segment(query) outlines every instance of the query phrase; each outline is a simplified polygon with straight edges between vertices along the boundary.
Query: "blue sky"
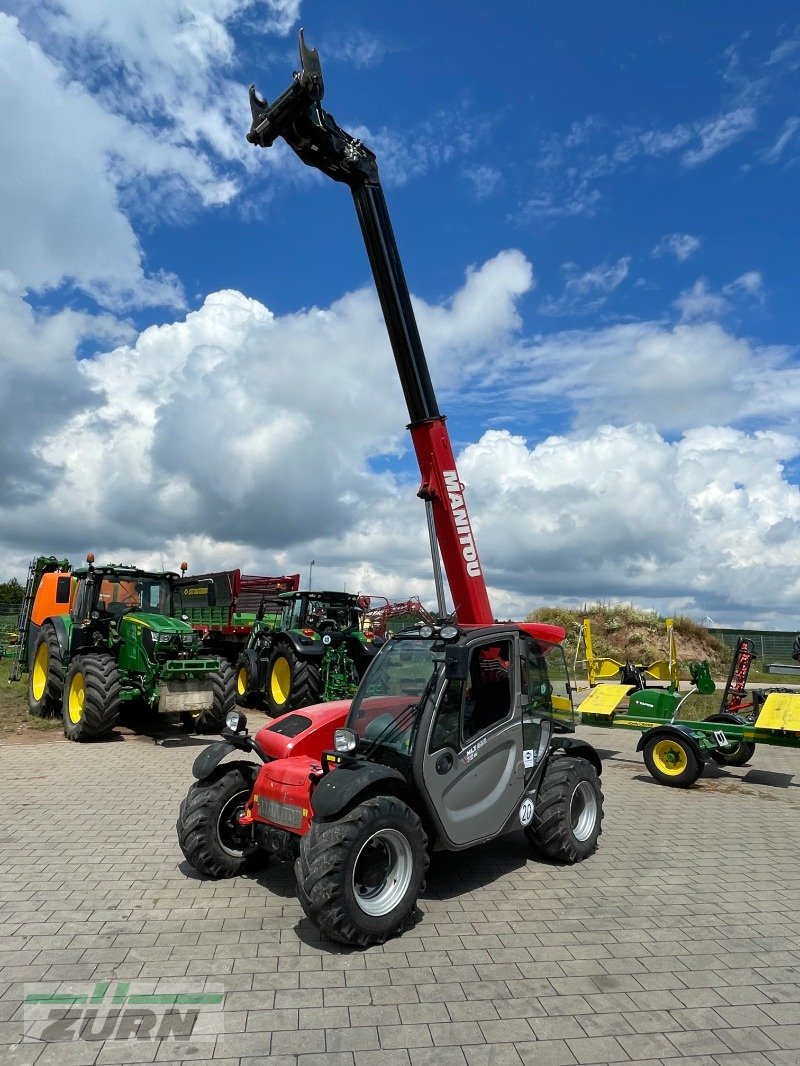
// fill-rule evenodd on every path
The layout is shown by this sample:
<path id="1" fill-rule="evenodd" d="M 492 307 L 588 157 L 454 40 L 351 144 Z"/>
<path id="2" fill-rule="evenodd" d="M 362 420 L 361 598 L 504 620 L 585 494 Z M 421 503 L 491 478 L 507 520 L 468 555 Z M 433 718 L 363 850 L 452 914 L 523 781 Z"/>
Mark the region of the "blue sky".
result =
<path id="1" fill-rule="evenodd" d="M 274 573 L 315 568 L 315 582 L 396 597 L 432 596 L 424 523 L 400 394 L 348 190 L 303 167 L 283 145 L 264 152 L 246 144 L 249 81 L 271 99 L 289 85 L 300 25 L 322 56 L 328 110 L 375 150 L 435 382 L 456 445 L 495 611 L 518 616 L 545 602 L 624 601 L 721 623 L 795 627 L 800 549 L 797 188 L 800 171 L 800 18 L 788 3 L 485 5 L 462 3 L 383 5 L 305 0 L 145 0 L 130 6 L 91 0 L 0 4 L 0 112 L 8 154 L 0 181 L 0 351 L 5 432 L 0 440 L 0 567 L 21 576 L 26 558 L 39 551 L 174 563 L 188 555 L 193 569 L 228 566 Z"/>

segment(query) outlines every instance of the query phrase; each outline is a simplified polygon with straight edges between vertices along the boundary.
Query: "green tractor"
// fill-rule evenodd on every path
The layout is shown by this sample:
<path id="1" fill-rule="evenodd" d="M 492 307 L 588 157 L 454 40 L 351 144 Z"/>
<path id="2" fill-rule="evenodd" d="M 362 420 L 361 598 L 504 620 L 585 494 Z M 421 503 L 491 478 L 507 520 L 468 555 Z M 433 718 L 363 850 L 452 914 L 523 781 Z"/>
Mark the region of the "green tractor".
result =
<path id="1" fill-rule="evenodd" d="M 25 641 L 29 674 L 28 699 L 30 714 L 48 716 L 61 712 L 66 737 L 75 741 L 92 741 L 110 734 L 124 710 L 179 717 L 186 728 L 203 733 L 218 733 L 235 701 L 234 675 L 230 663 L 201 653 L 201 638 L 185 620 L 171 616 L 177 573 L 145 571 L 131 566 L 110 565 L 94 566 L 94 556 L 88 555 L 86 567 L 44 573 L 30 592 L 31 607 Z"/>
<path id="2" fill-rule="evenodd" d="M 341 592 L 300 591 L 280 595 L 281 616 L 277 626 L 264 622 L 257 622 L 237 663 L 236 684 L 238 702 L 248 707 L 264 702 L 273 716 L 320 702 L 351 698 L 362 675 L 384 641 L 365 623 L 365 611 L 369 606 L 370 598 Z"/>

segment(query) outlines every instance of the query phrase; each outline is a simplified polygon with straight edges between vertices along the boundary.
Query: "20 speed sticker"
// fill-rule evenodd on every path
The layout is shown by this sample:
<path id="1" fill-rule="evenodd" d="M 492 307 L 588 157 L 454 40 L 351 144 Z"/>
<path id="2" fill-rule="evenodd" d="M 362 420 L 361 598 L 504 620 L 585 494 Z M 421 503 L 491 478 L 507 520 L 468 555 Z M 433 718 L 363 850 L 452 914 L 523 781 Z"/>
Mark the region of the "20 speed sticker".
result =
<path id="1" fill-rule="evenodd" d="M 532 821 L 534 813 L 534 802 L 532 798 L 526 796 L 521 805 L 519 811 L 519 821 L 522 826 L 528 826 Z"/>

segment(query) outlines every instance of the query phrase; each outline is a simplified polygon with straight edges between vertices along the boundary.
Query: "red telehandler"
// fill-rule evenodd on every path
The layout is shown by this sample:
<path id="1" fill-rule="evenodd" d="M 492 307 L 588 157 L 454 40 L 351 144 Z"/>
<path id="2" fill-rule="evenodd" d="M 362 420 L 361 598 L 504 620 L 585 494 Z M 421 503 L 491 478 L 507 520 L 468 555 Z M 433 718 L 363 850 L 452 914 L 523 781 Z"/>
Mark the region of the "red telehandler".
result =
<path id="1" fill-rule="evenodd" d="M 592 746 L 563 734 L 574 731 L 574 714 L 560 626 L 523 623 L 495 624 L 444 417 L 439 413 L 372 151 L 344 131 L 321 106 L 323 84 L 318 52 L 307 48 L 300 32 L 301 67 L 290 87 L 270 106 L 250 88 L 253 119 L 248 141 L 268 148 L 280 135 L 303 161 L 351 188 L 410 416 L 410 431 L 422 475 L 419 497 L 428 502 L 457 617 L 419 625 L 388 640 L 371 663 L 352 701 L 331 703 L 280 716 L 251 738 L 243 714 L 231 712 L 221 740 L 201 753 L 192 769 L 196 779 L 181 807 L 177 828 L 183 854 L 198 871 L 210 877 L 229 877 L 259 867 L 270 853 L 295 862 L 298 894 L 307 916 L 331 939 L 367 947 L 406 928 L 423 888 L 431 850 L 459 850 L 522 829 L 536 852 L 571 864 L 594 852 L 602 821 L 601 762 Z M 243 760 L 221 763 L 231 752 L 254 754 L 263 765 Z"/>

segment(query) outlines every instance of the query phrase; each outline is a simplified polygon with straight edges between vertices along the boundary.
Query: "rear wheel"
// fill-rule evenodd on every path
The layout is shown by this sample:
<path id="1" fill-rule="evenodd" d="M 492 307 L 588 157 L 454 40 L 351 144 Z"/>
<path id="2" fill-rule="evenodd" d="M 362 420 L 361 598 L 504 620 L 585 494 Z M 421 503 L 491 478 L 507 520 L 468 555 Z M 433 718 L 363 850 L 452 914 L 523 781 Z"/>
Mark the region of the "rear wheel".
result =
<path id="1" fill-rule="evenodd" d="M 321 823 L 314 821 L 308 834 L 301 839 L 300 855 L 295 864 L 299 898 L 306 914 L 324 934 L 339 942 L 364 946 L 382 943 L 405 927 L 423 890 L 429 861 L 426 835 L 417 814 L 398 798 L 378 796 L 364 801 L 336 821 Z"/>
<path id="2" fill-rule="evenodd" d="M 108 735 L 117 723 L 119 717 L 121 704 L 120 698 L 121 686 L 118 669 L 114 658 L 105 652 L 90 655 L 76 656 L 70 664 L 65 683 L 62 702 L 62 715 L 65 736 L 69 739 L 78 742 L 98 740 Z"/>
<path id="3" fill-rule="evenodd" d="M 219 658 L 219 670 L 209 676 L 213 692 L 213 703 L 211 709 L 200 712 L 195 719 L 194 731 L 201 734 L 215 734 L 221 732 L 227 715 L 230 711 L 235 709 L 236 687 L 234 669 L 227 659 Z"/>
<path id="4" fill-rule="evenodd" d="M 645 765 L 653 778 L 660 783 L 672 787 L 686 788 L 695 782 L 702 772 L 704 764 L 688 741 L 676 734 L 667 736 L 662 734 L 647 741 L 643 751 Z"/>
<path id="5" fill-rule="evenodd" d="M 548 763 L 539 790 L 531 823 L 526 829 L 526 837 L 534 850 L 554 860 L 571 864 L 586 858 L 595 850 L 602 830 L 603 796 L 596 769 L 585 759 L 554 755 Z"/>
<path id="6" fill-rule="evenodd" d="M 60 708 L 64 689 L 65 673 L 59 642 L 55 631 L 51 625 L 45 625 L 41 630 L 36 646 L 33 663 L 29 676 L 28 693 L 28 703 L 29 713 L 38 717 L 50 717 L 58 713 Z"/>
<path id="7" fill-rule="evenodd" d="M 265 865 L 269 858 L 269 853 L 255 845 L 251 832 L 240 826 L 238 821 L 252 792 L 257 774 L 257 767 L 239 763 L 219 767 L 207 778 L 193 784 L 181 805 L 176 826 L 180 848 L 189 863 L 202 875 L 215 879 L 226 878 L 257 870 Z"/>
<path id="8" fill-rule="evenodd" d="M 288 711 L 311 705 L 319 701 L 321 690 L 321 680 L 320 667 L 317 662 L 312 663 L 298 655 L 291 644 L 287 642 L 281 642 L 271 656 L 267 672 L 266 689 L 266 699 L 271 715 L 278 716 Z"/>
<path id="9" fill-rule="evenodd" d="M 742 766 L 751 760 L 756 748 L 755 743 L 742 740 L 734 740 L 731 744 L 719 747 L 710 753 L 712 759 L 721 765 L 736 766 Z M 705 721 L 723 724 L 731 724 L 740 725 L 747 724 L 744 718 L 733 714 L 719 713 L 706 718 Z"/>

